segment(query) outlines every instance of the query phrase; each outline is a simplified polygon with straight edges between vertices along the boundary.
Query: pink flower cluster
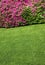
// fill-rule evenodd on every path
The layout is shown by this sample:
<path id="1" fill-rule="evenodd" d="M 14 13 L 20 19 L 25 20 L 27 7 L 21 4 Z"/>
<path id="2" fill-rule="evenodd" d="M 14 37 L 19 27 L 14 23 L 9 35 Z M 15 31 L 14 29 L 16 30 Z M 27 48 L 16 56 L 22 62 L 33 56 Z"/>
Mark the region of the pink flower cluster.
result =
<path id="1" fill-rule="evenodd" d="M 4 21 L 5 21 L 3 25 L 4 28 L 6 26 L 5 23 L 10 25 L 13 26 L 18 26 L 19 24 L 19 22 L 23 22 L 24 25 L 26 21 L 21 17 L 21 14 L 23 10 L 25 4 L 21 1 L 17 0 L 19 1 L 13 0 L 3 0 L 1 1 L 0 10 L 1 13 L 4 17 Z"/>
<path id="2" fill-rule="evenodd" d="M 24 26 L 26 23 L 26 22 L 21 16 L 22 13 L 24 8 L 25 8 L 26 5 L 26 7 L 29 6 L 32 8 L 33 7 L 35 3 L 39 2 L 39 0 L 1 0 L 0 3 L 0 11 L 2 16 L 4 16 L 4 17 L 3 21 L 4 19 L 3 27 L 6 27 L 7 25 L 8 23 L 8 25 L 13 27 L 14 26 L 19 26 L 20 21 L 22 23 L 23 23 Z M 33 8 L 33 13 L 35 11 Z M 44 8 L 43 4 L 42 5 Z M 36 10 L 36 7 L 35 8 Z"/>

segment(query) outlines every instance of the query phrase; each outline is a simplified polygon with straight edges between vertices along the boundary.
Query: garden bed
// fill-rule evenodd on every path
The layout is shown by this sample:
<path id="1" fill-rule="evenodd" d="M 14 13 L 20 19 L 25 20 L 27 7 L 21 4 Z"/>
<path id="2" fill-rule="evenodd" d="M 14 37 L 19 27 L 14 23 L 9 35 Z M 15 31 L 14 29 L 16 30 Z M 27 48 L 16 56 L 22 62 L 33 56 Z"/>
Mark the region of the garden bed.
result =
<path id="1" fill-rule="evenodd" d="M 14 27 L 28 25 L 30 25 L 40 23 L 45 23 L 45 1 L 42 0 L 38 1 L 40 0 L 35 1 L 37 0 L 31 1 L 27 0 L 23 1 L 19 0 L 20 1 L 16 0 L 18 1 L 6 0 L 1 0 L 0 3 L 0 27 L 7 27 L 5 28 Z"/>

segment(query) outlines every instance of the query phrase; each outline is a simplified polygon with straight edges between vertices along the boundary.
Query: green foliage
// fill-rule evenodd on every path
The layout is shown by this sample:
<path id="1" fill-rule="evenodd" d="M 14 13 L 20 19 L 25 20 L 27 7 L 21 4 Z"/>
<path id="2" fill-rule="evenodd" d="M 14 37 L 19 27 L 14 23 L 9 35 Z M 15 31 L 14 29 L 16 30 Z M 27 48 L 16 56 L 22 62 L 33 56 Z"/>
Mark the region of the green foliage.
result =
<path id="1" fill-rule="evenodd" d="M 19 22 L 19 26 L 22 26 L 23 24 L 23 22 Z"/>
<path id="2" fill-rule="evenodd" d="M 22 14 L 22 17 L 26 20 L 27 24 L 34 24 L 41 23 L 45 23 L 45 17 L 42 15 L 45 14 L 45 12 L 42 7 L 38 7 L 36 12 L 34 12 L 34 15 L 32 12 L 30 8 L 28 7 L 27 9 L 26 7 Z"/>
<path id="3" fill-rule="evenodd" d="M 25 24 L 32 24 L 32 16 L 33 18 L 31 11 L 29 7 L 27 9 L 26 7 L 22 14 L 22 16 L 26 21 L 27 23 Z"/>

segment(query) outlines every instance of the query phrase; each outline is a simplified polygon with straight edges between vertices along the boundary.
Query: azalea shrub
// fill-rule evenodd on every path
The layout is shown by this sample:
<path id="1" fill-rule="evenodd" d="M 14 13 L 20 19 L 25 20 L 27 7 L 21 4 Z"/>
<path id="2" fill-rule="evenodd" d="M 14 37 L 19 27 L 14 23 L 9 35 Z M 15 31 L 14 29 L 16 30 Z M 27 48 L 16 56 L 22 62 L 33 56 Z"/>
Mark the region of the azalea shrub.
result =
<path id="1" fill-rule="evenodd" d="M 40 0 L 1 0 L 0 3 L 0 27 L 12 27 L 19 26 L 32 24 L 39 23 L 45 23 L 45 1 L 43 0 L 44 1 Z"/>

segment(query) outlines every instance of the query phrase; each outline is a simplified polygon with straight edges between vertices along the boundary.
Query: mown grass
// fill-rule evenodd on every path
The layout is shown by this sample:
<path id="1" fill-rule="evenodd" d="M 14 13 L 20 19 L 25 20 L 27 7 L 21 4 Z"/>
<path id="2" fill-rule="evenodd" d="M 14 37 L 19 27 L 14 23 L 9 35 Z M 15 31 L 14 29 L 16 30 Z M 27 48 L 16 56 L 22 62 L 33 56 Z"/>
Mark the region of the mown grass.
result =
<path id="1" fill-rule="evenodd" d="M 21 27 L 6 29 L 7 28 L 3 29 L 5 28 L 0 28 L 0 65 L 45 65 L 45 24 L 39 24 L 41 25 L 36 25 Z"/>

